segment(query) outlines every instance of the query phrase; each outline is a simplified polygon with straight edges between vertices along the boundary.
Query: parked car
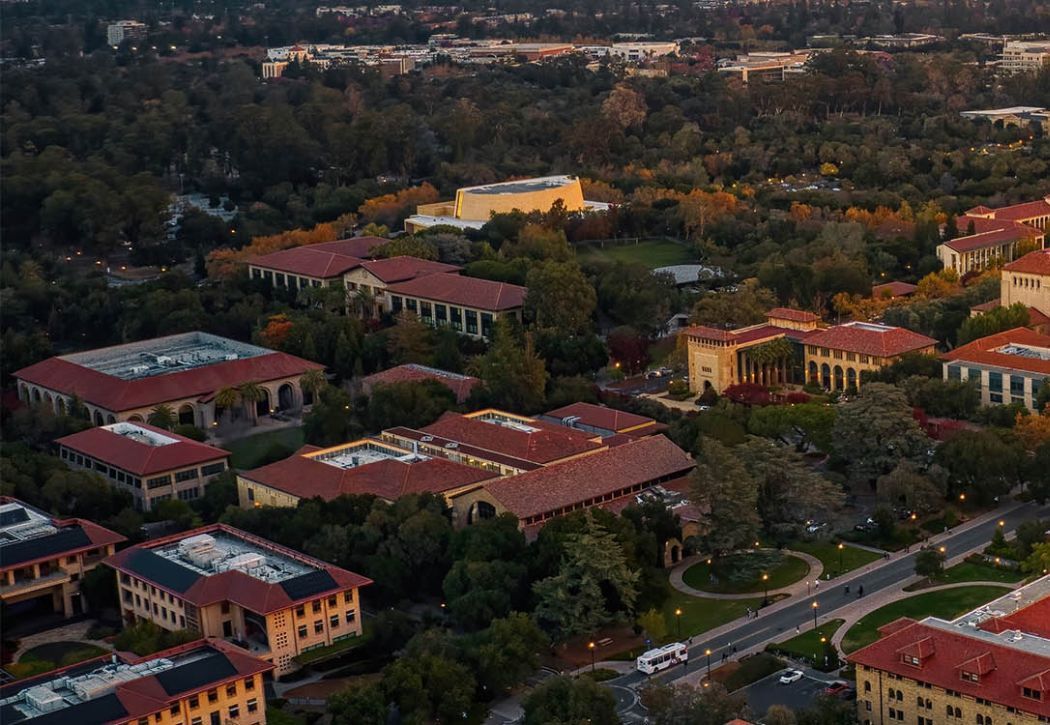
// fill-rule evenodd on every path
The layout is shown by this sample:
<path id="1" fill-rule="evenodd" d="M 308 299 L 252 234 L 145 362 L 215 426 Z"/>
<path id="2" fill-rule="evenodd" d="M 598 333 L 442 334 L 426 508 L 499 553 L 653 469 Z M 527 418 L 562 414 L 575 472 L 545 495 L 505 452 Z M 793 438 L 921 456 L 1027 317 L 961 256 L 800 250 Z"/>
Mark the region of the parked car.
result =
<path id="1" fill-rule="evenodd" d="M 779 679 L 780 684 L 791 684 L 800 681 L 805 674 L 800 670 L 795 669 L 793 670 L 788 670 L 783 673 Z"/>
<path id="2" fill-rule="evenodd" d="M 698 400 L 696 403 L 697 409 L 700 411 L 707 411 L 711 409 L 711 406 L 703 403 Z"/>
<path id="3" fill-rule="evenodd" d="M 847 698 L 853 689 L 848 683 L 840 681 L 831 684 L 823 690 L 823 694 L 830 697 Z"/>
<path id="4" fill-rule="evenodd" d="M 873 530 L 877 528 L 877 524 L 872 517 L 868 517 L 864 522 L 856 524 L 854 527 L 854 530 L 864 532 Z"/>
<path id="5" fill-rule="evenodd" d="M 827 528 L 829 524 L 822 522 L 810 522 L 806 529 L 807 533 L 813 534 L 823 530 Z"/>

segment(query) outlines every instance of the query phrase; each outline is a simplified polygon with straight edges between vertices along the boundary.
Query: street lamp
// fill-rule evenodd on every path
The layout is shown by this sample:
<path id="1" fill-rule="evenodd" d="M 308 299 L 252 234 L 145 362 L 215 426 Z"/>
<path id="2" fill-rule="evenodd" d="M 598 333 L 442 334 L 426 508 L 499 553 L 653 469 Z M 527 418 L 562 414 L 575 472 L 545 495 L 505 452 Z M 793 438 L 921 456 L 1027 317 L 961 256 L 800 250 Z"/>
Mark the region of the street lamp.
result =
<path id="1" fill-rule="evenodd" d="M 814 631 L 817 627 L 817 619 L 819 606 L 819 602 L 815 601 L 812 603 L 813 621 Z"/>
<path id="2" fill-rule="evenodd" d="M 709 648 L 705 650 L 705 654 L 707 658 L 707 677 L 709 681 L 711 674 L 711 658 L 712 650 Z"/>
<path id="3" fill-rule="evenodd" d="M 963 503 L 966 499 L 966 494 L 964 493 L 960 493 L 959 497 L 959 501 Z"/>
<path id="4" fill-rule="evenodd" d="M 821 651 L 822 651 L 824 658 L 824 664 L 826 668 L 828 661 L 828 656 L 826 651 L 826 647 L 827 639 L 825 636 L 821 636 L 820 641 L 822 645 Z"/>
<path id="5" fill-rule="evenodd" d="M 946 547 L 942 545 L 938 549 L 939 551 L 943 556 L 946 552 Z"/>
<path id="6" fill-rule="evenodd" d="M 681 618 L 682 612 L 681 608 L 676 608 L 674 613 L 676 617 L 677 629 L 677 636 L 680 641 L 681 639 Z"/>
<path id="7" fill-rule="evenodd" d="M 595 671 L 595 650 L 596 646 L 595 642 L 591 641 L 588 644 L 588 648 L 590 651 L 592 663 L 592 673 L 596 672 Z"/>
<path id="8" fill-rule="evenodd" d="M 761 578 L 763 582 L 764 591 L 763 606 L 768 602 L 768 580 L 769 578 L 768 573 L 763 573 Z"/>
<path id="9" fill-rule="evenodd" d="M 1005 528 L 1005 521 L 1001 519 L 998 522 L 998 526 L 999 526 L 1001 530 L 1004 526 Z"/>
<path id="10" fill-rule="evenodd" d="M 844 544 L 841 542 L 837 545 L 839 557 L 839 574 L 841 574 L 843 570 L 843 558 Z"/>

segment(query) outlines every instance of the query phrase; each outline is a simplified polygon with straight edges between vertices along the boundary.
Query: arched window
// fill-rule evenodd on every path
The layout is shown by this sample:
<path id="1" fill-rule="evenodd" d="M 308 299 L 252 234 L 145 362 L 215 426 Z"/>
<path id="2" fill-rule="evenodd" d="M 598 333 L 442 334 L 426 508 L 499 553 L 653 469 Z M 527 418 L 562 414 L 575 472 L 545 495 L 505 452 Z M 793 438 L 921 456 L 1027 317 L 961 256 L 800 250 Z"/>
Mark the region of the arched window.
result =
<path id="1" fill-rule="evenodd" d="M 976 717 L 976 721 L 977 725 L 985 725 L 984 718 L 985 717 L 981 714 L 977 714 Z"/>
<path id="2" fill-rule="evenodd" d="M 955 717 L 957 718 L 961 718 L 962 716 L 961 710 L 959 707 L 955 707 Z"/>
<path id="3" fill-rule="evenodd" d="M 953 717 L 953 709 L 951 705 L 947 705 L 946 708 L 946 716 L 950 718 Z"/>
<path id="4" fill-rule="evenodd" d="M 871 691 L 872 690 L 870 681 L 865 681 L 864 684 L 864 690 L 866 693 Z"/>

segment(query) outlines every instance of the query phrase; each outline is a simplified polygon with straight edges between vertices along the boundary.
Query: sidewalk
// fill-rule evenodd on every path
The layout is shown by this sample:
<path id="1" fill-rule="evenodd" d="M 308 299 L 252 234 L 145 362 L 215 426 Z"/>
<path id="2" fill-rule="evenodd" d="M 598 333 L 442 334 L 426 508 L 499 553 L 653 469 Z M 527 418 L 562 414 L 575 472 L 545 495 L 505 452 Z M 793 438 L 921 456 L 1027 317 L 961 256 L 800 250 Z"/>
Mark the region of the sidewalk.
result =
<path id="1" fill-rule="evenodd" d="M 695 589 L 684 582 L 684 572 L 693 565 L 705 559 L 702 555 L 695 555 L 684 559 L 671 570 L 669 577 L 670 583 L 677 590 L 685 594 L 700 598 L 724 600 L 738 600 L 753 599 L 762 592 L 749 592 L 736 594 L 726 593 L 718 593 Z M 822 562 L 817 558 L 809 554 L 785 549 L 782 553 L 804 560 L 809 566 L 809 571 L 803 579 L 784 587 L 769 591 L 768 596 L 773 597 L 785 595 L 789 597 L 799 595 L 804 592 L 808 593 L 812 581 L 819 580 L 824 571 Z"/>

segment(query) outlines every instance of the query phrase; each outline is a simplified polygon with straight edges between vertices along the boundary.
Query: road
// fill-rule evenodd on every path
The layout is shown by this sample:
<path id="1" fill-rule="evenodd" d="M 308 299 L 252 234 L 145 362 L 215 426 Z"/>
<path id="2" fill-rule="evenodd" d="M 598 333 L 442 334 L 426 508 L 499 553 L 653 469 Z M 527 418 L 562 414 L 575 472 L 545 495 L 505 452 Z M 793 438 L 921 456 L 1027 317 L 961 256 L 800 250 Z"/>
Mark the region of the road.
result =
<path id="1" fill-rule="evenodd" d="M 715 637 L 696 636 L 690 650 L 689 668 L 675 668 L 648 679 L 669 684 L 684 676 L 706 659 L 704 653 L 709 647 L 712 651 L 712 662 L 721 662 L 723 651 L 732 655 L 734 645 L 738 653 L 766 643 L 797 626 L 804 631 L 813 627 L 813 603 L 817 602 L 818 621 L 835 618 L 836 613 L 857 602 L 857 587 L 862 584 L 866 596 L 893 586 L 914 575 L 915 547 L 912 553 L 892 560 L 874 569 L 845 575 L 826 584 L 827 589 L 811 596 L 800 597 L 793 603 L 767 615 L 761 615 L 756 619 L 742 621 L 734 628 Z M 1050 505 L 1040 507 L 1034 503 L 1028 503 L 973 527 L 938 539 L 936 545 L 946 547 L 948 558 L 983 546 L 990 541 L 999 519 L 1005 520 L 1005 530 L 1009 532 L 1025 521 L 1050 516 Z M 646 681 L 646 676 L 637 671 L 609 681 L 610 686 L 636 688 Z M 620 713 L 627 719 L 637 719 L 638 714 L 631 709 Z M 851 584 L 851 594 L 847 595 L 843 591 L 845 582 Z"/>

